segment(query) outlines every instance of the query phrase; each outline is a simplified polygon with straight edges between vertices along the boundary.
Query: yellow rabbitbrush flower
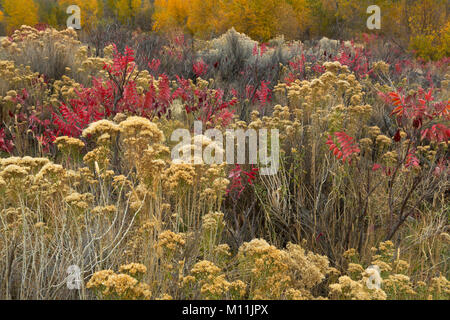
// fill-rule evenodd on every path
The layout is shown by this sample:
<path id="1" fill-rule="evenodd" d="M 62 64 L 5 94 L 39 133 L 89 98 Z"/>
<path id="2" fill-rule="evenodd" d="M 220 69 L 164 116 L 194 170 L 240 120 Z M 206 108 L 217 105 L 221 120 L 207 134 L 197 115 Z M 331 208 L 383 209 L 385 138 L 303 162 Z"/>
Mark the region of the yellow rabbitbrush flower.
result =
<path id="1" fill-rule="evenodd" d="M 206 260 L 204 260 L 195 264 L 191 271 L 192 274 L 201 279 L 207 278 L 207 277 L 212 275 L 216 275 L 221 272 L 221 269 L 215 265 L 211 262 Z"/>
<path id="2" fill-rule="evenodd" d="M 132 276 L 136 276 L 140 274 L 144 275 L 147 271 L 147 269 L 145 265 L 137 263 L 129 263 L 131 264 L 123 265 L 119 268 L 119 272 L 124 273 L 130 274 Z"/>
<path id="3" fill-rule="evenodd" d="M 123 155 L 127 163 L 130 168 L 136 167 L 138 171 L 137 177 L 146 170 L 141 161 L 142 156 L 151 145 L 162 143 L 165 139 L 163 132 L 156 126 L 158 125 L 143 117 L 134 116 L 128 118 L 120 123 L 119 125 L 121 132 L 121 136 L 125 149 L 125 151 Z M 158 150 L 163 152 L 163 147 Z"/>
<path id="4" fill-rule="evenodd" d="M 117 274 L 110 270 L 103 270 L 93 274 L 93 275 L 87 283 L 86 287 L 95 291 L 97 295 L 105 299 L 123 299 L 127 300 L 144 299 L 150 299 L 151 293 L 149 285 L 138 280 L 128 274 L 121 273 Z M 130 270 L 126 268 L 129 266 L 122 266 L 123 269 Z M 143 267 L 138 266 L 141 271 Z"/>
<path id="5" fill-rule="evenodd" d="M 166 254 L 171 255 L 178 250 L 182 250 L 181 249 L 185 244 L 185 240 L 183 236 L 184 235 L 177 234 L 169 230 L 167 230 L 158 235 L 158 241 L 156 245 L 161 254 Z"/>
<path id="6" fill-rule="evenodd" d="M 70 205 L 77 209 L 82 211 L 88 209 L 89 205 L 93 202 L 94 198 L 94 197 L 91 193 L 87 193 L 81 194 L 77 192 L 71 192 L 66 198 L 65 196 L 65 201 Z"/>
<path id="7" fill-rule="evenodd" d="M 19 179 L 19 180 L 27 176 L 30 169 L 26 167 L 22 167 L 14 164 L 11 164 L 6 167 L 0 172 L 0 176 L 5 180 Z"/>
<path id="8" fill-rule="evenodd" d="M 221 269 L 212 262 L 207 260 L 203 260 L 195 264 L 191 270 L 192 276 L 187 276 L 182 278 L 182 286 L 186 288 L 189 286 L 196 286 L 200 288 L 200 293 L 204 299 L 221 299 L 229 295 L 234 298 L 241 298 L 245 295 L 247 286 L 243 281 L 239 280 L 231 282 L 226 279 L 226 274 L 223 273 Z"/>
<path id="9" fill-rule="evenodd" d="M 86 138 L 89 137 L 98 137 L 104 134 L 109 134 L 110 136 L 114 136 L 120 132 L 121 130 L 120 126 L 113 122 L 105 119 L 91 123 L 86 129 L 83 130 L 82 135 L 82 136 Z"/>
<path id="10" fill-rule="evenodd" d="M 315 298 L 310 291 L 311 288 L 320 283 L 328 272 L 328 259 L 325 257 L 308 253 L 298 245 L 289 244 L 286 250 L 280 250 L 261 239 L 255 239 L 248 243 L 244 243 L 239 249 L 238 257 L 239 261 L 239 267 L 254 296 L 255 299 L 279 299 L 284 296 L 288 296 L 292 297 L 292 289 L 300 291 L 302 296 L 309 299 Z"/>
<path id="11" fill-rule="evenodd" d="M 180 163 L 172 163 L 169 168 L 164 171 L 164 185 L 170 193 L 175 194 L 181 192 L 185 192 L 185 188 L 186 189 L 194 185 L 194 181 L 196 174 L 194 166 L 190 164 Z"/>
<path id="12" fill-rule="evenodd" d="M 401 274 L 394 274 L 389 276 L 387 279 L 383 280 L 383 287 L 386 292 L 392 292 L 391 294 L 396 296 L 400 298 L 404 297 L 408 297 L 416 295 L 416 293 L 413 289 L 412 284 L 409 277 L 405 275 Z"/>
<path id="13" fill-rule="evenodd" d="M 367 300 L 375 299 L 378 300 L 385 300 L 387 296 L 386 295 L 383 290 L 378 289 L 370 290 L 368 289 L 364 280 L 356 281 L 347 276 L 341 276 L 338 283 L 332 284 L 330 286 L 330 298 L 335 299 Z"/>

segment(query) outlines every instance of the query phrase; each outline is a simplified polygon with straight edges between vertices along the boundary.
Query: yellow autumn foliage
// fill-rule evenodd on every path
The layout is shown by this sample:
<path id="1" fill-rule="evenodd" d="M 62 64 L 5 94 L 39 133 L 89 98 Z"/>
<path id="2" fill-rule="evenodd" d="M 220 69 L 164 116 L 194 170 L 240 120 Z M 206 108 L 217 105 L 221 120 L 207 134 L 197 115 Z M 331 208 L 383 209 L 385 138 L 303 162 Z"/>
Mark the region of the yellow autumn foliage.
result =
<path id="1" fill-rule="evenodd" d="M 34 25 L 38 23 L 37 7 L 33 0 L 3 0 L 2 2 L 4 13 L 2 13 L 2 17 L 0 20 L 5 20 L 7 27 L 8 34 L 22 25 Z"/>

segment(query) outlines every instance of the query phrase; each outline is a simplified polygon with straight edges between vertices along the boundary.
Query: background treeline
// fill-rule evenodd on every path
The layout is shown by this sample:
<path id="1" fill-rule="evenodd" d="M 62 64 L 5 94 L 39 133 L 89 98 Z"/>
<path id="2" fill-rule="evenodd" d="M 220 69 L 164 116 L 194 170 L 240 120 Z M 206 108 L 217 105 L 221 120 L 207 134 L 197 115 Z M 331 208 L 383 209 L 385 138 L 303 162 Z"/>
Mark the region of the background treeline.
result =
<path id="1" fill-rule="evenodd" d="M 363 32 L 368 32 L 366 21 L 369 16 L 366 12 L 368 6 L 375 4 L 380 6 L 382 14 L 382 28 L 376 32 L 395 42 L 405 49 L 413 50 L 422 58 L 434 60 L 449 56 L 450 38 L 450 23 L 448 19 L 448 1 L 443 0 L 220 0 L 0 0 L 0 9 L 1 33 L 8 34 L 24 24 L 33 26 L 39 24 L 62 28 L 66 25 L 67 15 L 65 11 L 68 5 L 78 4 L 82 11 L 82 23 L 84 32 L 113 23 L 120 23 L 134 30 L 172 32 L 176 29 L 196 38 L 210 39 L 222 34 L 232 27 L 258 41 L 266 41 L 282 34 L 288 39 L 316 39 L 324 36 L 336 39 L 349 39 Z"/>

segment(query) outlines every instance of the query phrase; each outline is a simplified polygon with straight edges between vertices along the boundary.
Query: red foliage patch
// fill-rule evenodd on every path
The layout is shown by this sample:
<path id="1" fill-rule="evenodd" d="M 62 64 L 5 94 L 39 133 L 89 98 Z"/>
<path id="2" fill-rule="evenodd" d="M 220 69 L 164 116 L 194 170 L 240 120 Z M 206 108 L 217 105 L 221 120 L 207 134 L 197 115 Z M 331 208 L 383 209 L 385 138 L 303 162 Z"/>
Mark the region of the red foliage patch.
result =
<path id="1" fill-rule="evenodd" d="M 326 143 L 329 147 L 329 148 L 338 159 L 342 159 L 343 162 L 348 161 L 349 164 L 351 161 L 351 156 L 360 152 L 358 145 L 354 142 L 354 138 L 350 137 L 344 132 L 336 132 L 333 134 L 337 137 L 338 143 L 337 145 L 330 134 Z"/>

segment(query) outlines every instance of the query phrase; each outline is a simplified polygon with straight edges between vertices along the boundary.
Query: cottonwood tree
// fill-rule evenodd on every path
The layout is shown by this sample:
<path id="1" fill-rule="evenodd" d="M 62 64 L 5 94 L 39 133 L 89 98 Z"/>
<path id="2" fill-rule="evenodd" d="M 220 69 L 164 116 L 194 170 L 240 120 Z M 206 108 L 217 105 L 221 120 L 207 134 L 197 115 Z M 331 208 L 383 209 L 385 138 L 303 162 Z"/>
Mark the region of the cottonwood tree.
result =
<path id="1" fill-rule="evenodd" d="M 2 0 L 1 3 L 3 7 L 4 21 L 6 24 L 7 32 L 10 33 L 14 30 L 22 25 L 28 25 L 32 26 L 38 24 L 38 8 L 33 0 Z"/>

